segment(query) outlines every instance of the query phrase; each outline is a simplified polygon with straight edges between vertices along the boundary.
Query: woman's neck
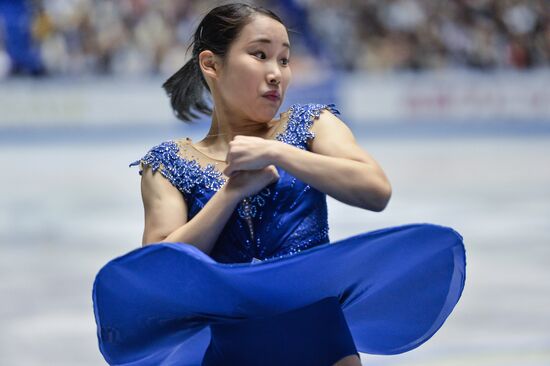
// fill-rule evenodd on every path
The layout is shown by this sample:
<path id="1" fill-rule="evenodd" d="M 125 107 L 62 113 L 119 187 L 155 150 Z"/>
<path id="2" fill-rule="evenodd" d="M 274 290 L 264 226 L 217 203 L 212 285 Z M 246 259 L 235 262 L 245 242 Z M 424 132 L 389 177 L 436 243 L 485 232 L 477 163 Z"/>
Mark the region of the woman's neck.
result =
<path id="1" fill-rule="evenodd" d="M 209 147 L 212 153 L 227 153 L 229 144 L 236 135 L 242 135 L 263 137 L 267 136 L 272 127 L 272 123 L 264 123 L 255 121 L 247 120 L 228 111 L 214 108 L 212 114 L 212 121 L 207 136 L 199 142 L 205 147 Z"/>

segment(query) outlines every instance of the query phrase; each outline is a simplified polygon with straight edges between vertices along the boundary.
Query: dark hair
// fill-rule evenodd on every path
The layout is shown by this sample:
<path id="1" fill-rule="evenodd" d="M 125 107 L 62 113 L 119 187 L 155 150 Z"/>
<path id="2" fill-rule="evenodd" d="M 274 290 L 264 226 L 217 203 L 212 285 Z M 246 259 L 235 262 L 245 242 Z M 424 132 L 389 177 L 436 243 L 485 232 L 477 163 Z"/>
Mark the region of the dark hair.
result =
<path id="1" fill-rule="evenodd" d="M 198 54 L 204 50 L 210 50 L 215 54 L 224 58 L 231 44 L 238 36 L 244 26 L 251 22 L 253 15 L 258 14 L 264 15 L 274 19 L 284 25 L 283 21 L 273 12 L 264 8 L 242 3 L 233 3 L 215 7 L 202 19 L 195 32 L 191 43 L 188 48 L 192 48 L 192 56 L 182 68 L 164 82 L 163 86 L 170 99 L 171 105 L 177 118 L 187 122 L 199 116 L 192 109 L 207 115 L 211 115 L 212 111 L 205 98 L 205 92 L 210 90 L 199 67 Z"/>

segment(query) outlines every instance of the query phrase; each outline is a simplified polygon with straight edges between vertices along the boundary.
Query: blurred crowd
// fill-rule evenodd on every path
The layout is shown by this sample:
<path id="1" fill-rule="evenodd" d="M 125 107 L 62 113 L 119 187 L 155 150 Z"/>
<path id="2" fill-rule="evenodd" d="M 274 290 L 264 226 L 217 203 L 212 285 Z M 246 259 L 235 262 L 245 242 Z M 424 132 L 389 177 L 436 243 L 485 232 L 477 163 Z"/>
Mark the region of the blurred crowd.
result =
<path id="1" fill-rule="evenodd" d="M 274 9 L 286 20 L 289 28 L 299 30 L 291 34 L 291 42 L 300 46 L 293 48 L 292 63 L 310 60 L 344 70 L 364 70 L 371 72 L 406 70 L 428 70 L 452 68 L 471 68 L 487 70 L 540 68 L 550 66 L 550 0 L 338 0 L 262 0 L 254 3 Z M 195 28 L 203 15 L 221 1 L 156 0 L 0 0 L 0 77 L 23 74 L 42 75 L 171 75 L 187 60 L 186 48 Z"/>
<path id="2" fill-rule="evenodd" d="M 306 0 L 312 10 L 310 22 L 322 38 L 326 40 L 332 50 L 338 50 L 338 66 L 347 69 L 386 70 L 420 70 L 446 68 L 471 68 L 488 70 L 505 68 L 520 69 L 546 67 L 550 66 L 550 0 L 394 0 L 346 0 L 342 1 L 320 0 Z"/>

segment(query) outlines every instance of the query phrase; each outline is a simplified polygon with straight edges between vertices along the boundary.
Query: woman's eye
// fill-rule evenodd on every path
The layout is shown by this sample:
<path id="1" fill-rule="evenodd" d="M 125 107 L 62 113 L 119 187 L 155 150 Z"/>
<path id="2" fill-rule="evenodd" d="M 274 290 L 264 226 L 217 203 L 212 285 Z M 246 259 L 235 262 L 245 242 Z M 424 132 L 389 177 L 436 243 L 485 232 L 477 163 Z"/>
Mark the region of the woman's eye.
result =
<path id="1" fill-rule="evenodd" d="M 266 54 L 262 51 L 256 51 L 258 52 L 254 52 L 253 55 L 257 56 L 261 59 L 265 59 L 266 58 Z"/>

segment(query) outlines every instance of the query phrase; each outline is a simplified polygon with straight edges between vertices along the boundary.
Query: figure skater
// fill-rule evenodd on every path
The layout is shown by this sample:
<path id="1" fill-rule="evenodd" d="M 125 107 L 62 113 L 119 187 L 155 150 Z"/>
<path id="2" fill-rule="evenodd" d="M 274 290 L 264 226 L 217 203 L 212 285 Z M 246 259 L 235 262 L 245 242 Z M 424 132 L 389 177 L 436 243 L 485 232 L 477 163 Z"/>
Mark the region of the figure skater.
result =
<path id="1" fill-rule="evenodd" d="M 359 352 L 378 354 L 402 353 L 419 346 L 439 329 L 460 298 L 465 280 L 465 255 L 461 236 L 450 228 L 429 224 L 411 224 L 369 232 L 331 243 L 328 234 L 326 194 L 344 203 L 373 211 L 383 211 L 391 197 L 391 185 L 379 164 L 358 144 L 334 104 L 294 104 L 276 117 L 291 79 L 290 42 L 286 28 L 279 16 L 264 8 L 238 3 L 215 7 L 202 19 L 194 34 L 191 59 L 164 84 L 176 116 L 187 122 L 202 113 L 212 116 L 208 134 L 197 143 L 188 137 L 161 142 L 129 166 L 140 165 L 141 187 L 145 218 L 142 246 L 107 263 L 97 274 L 93 290 L 94 311 L 100 350 L 110 365 L 361 365 Z M 205 98 L 205 92 L 211 93 L 212 108 Z"/>

